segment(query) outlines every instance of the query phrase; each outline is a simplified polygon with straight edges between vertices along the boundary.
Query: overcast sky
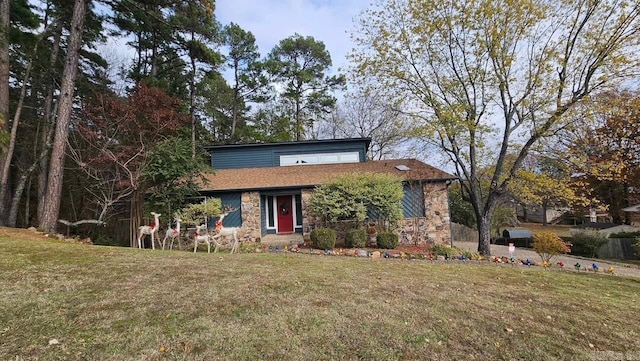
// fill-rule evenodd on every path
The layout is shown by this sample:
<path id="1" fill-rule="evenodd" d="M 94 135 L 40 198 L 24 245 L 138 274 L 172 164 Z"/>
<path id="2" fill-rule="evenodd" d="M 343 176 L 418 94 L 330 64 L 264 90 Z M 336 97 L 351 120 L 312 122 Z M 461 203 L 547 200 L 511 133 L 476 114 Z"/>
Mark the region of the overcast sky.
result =
<path id="1" fill-rule="evenodd" d="M 311 36 L 324 43 L 332 58 L 333 64 L 333 72 L 346 65 L 346 55 L 352 48 L 350 37 L 350 32 L 354 27 L 353 19 L 370 5 L 371 0 L 215 0 L 215 14 L 218 21 L 224 25 L 233 22 L 245 30 L 252 32 L 256 38 L 261 55 L 265 56 L 279 41 L 296 33 L 305 36 Z"/>

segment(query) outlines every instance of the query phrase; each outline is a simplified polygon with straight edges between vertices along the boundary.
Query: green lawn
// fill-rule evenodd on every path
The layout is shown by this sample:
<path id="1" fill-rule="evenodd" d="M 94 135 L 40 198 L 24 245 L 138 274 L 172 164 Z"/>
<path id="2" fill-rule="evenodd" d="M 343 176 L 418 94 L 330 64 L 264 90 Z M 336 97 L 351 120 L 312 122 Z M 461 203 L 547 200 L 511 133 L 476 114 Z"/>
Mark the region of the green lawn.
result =
<path id="1" fill-rule="evenodd" d="M 640 351 L 640 280 L 600 274 L 471 263 L 388 260 L 294 254 L 216 254 L 141 250 L 81 245 L 49 240 L 0 228 L 0 360 L 430 360 L 585 360 L 596 351 Z"/>

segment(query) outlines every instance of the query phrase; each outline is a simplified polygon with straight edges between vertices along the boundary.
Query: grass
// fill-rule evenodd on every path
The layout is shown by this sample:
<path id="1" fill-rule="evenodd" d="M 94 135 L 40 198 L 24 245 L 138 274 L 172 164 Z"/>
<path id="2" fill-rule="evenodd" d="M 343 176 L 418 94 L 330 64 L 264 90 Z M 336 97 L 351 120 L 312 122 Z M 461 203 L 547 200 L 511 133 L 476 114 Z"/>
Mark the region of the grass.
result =
<path id="1" fill-rule="evenodd" d="M 31 233 L 0 228 L 0 360 L 401 360 L 566 360 L 589 359 L 593 351 L 640 351 L 640 330 L 634 320 L 640 312 L 640 280 L 614 276 L 473 263 L 384 260 L 293 254 L 216 254 L 141 250 L 83 245 L 43 239 Z M 54 338 L 60 343 L 49 345 Z"/>

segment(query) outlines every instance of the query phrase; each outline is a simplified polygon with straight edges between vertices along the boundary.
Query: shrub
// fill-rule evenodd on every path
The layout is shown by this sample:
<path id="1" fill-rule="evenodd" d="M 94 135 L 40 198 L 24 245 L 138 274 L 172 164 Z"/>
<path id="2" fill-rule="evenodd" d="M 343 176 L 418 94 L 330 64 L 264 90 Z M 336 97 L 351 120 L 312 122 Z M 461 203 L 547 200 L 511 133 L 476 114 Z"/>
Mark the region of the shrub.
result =
<path id="1" fill-rule="evenodd" d="M 440 255 L 444 256 L 445 255 L 451 255 L 459 252 L 457 250 L 451 247 L 439 244 L 435 244 L 432 248 L 432 253 L 437 256 Z"/>
<path id="2" fill-rule="evenodd" d="M 550 232 L 543 232 L 534 234 L 534 240 L 532 244 L 532 247 L 541 258 L 543 262 L 549 263 L 552 257 L 562 253 L 569 253 L 570 249 L 569 245 L 562 240 L 559 236 L 554 233 Z"/>
<path id="3" fill-rule="evenodd" d="M 393 249 L 397 248 L 398 244 L 398 235 L 394 233 L 388 232 L 382 232 L 377 235 L 377 246 L 378 248 L 387 249 Z"/>
<path id="4" fill-rule="evenodd" d="M 640 232 L 616 232 L 618 233 L 613 233 L 609 235 L 609 238 L 640 238 Z"/>
<path id="5" fill-rule="evenodd" d="M 365 247 L 366 243 L 366 234 L 365 230 L 361 229 L 355 229 L 348 232 L 345 237 L 345 242 L 347 247 L 356 248 L 360 248 Z"/>
<path id="6" fill-rule="evenodd" d="M 348 220 L 359 222 L 364 221 L 369 213 L 375 214 L 378 220 L 384 220 L 393 223 L 403 218 L 401 203 L 404 194 L 402 180 L 396 176 L 384 174 L 362 173 L 355 173 L 337 177 L 330 182 L 317 187 L 311 197 L 309 205 L 310 213 L 317 216 L 323 222 L 336 222 Z"/>
<path id="7" fill-rule="evenodd" d="M 336 233 L 334 230 L 327 228 L 321 228 L 313 230 L 310 234 L 310 237 L 313 244 L 316 248 L 323 249 L 332 249 L 335 247 L 336 239 Z"/>
<path id="8" fill-rule="evenodd" d="M 598 248 L 607 243 L 608 241 L 604 235 L 598 231 L 593 229 L 585 229 L 577 232 L 573 234 L 573 241 L 574 246 L 585 249 L 589 257 L 596 257 Z"/>

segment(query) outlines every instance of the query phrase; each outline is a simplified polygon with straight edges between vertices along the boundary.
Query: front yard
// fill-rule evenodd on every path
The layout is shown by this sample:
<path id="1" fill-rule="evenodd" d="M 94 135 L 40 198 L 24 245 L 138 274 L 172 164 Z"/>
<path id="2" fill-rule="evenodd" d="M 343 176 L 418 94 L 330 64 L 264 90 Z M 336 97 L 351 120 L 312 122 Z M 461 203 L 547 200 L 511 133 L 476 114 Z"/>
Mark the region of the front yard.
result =
<path id="1" fill-rule="evenodd" d="M 330 360 L 394 360 L 398 359 L 479 360 L 565 360 L 588 359 L 601 351 L 632 352 L 640 350 L 640 330 L 634 321 L 640 313 L 640 280 L 602 274 L 567 272 L 461 261 L 431 262 L 422 260 L 372 259 L 285 253 L 227 254 L 158 251 L 92 246 L 47 240 L 31 233 L 0 229 L 0 359 L 41 360 Z"/>

